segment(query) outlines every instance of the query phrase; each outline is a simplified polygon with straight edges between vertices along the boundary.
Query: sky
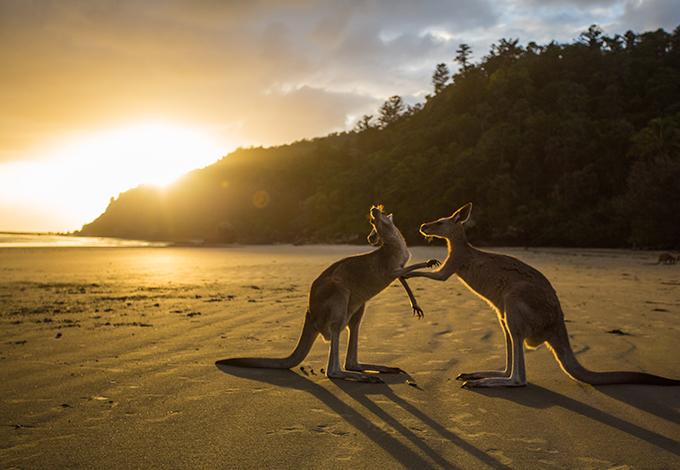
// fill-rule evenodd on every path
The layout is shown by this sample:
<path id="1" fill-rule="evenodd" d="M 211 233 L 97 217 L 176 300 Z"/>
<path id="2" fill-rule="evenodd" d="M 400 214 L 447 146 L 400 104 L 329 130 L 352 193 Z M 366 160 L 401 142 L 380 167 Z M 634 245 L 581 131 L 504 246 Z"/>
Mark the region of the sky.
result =
<path id="1" fill-rule="evenodd" d="M 438 62 L 456 71 L 455 54 L 461 42 L 471 46 L 473 63 L 481 59 L 500 38 L 519 39 L 520 44 L 557 42 L 571 43 L 592 24 L 597 24 L 609 35 L 664 29 L 671 33 L 680 23 L 680 0 L 398 0 L 0 0 L 0 231 L 70 232 L 95 219 L 118 194 L 141 184 L 166 185 L 188 171 L 212 164 L 238 147 L 278 145 L 352 129 L 361 116 L 374 113 L 389 96 L 400 95 L 409 105 L 421 102 L 432 92 L 431 77 Z"/>

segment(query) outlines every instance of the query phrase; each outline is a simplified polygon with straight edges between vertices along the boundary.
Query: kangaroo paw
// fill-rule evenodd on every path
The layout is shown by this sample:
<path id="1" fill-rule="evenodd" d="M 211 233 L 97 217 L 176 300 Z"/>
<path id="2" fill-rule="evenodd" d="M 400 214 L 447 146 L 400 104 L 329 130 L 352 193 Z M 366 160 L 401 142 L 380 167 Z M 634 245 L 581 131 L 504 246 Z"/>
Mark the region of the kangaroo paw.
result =
<path id="1" fill-rule="evenodd" d="M 418 318 L 419 319 L 423 317 L 424 316 L 424 312 L 423 311 L 418 305 L 412 307 L 413 309 L 413 315 L 416 315 Z"/>
<path id="2" fill-rule="evenodd" d="M 440 265 L 441 263 L 439 260 L 435 259 L 431 259 L 427 261 L 427 267 L 429 268 L 434 266 L 435 267 Z"/>

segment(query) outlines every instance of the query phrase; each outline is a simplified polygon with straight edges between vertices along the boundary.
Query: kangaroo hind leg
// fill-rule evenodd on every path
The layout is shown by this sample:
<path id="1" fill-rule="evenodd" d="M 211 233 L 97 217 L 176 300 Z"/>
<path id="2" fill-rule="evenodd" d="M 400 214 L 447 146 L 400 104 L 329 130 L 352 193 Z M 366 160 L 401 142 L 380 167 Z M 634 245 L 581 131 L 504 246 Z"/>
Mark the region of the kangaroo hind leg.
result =
<path id="1" fill-rule="evenodd" d="M 348 325 L 349 333 L 345 369 L 347 370 L 363 372 L 368 371 L 386 373 L 402 373 L 404 372 L 401 368 L 371 364 L 359 363 L 358 358 L 358 350 L 359 328 L 364 312 L 365 304 L 352 316 Z"/>
<path id="2" fill-rule="evenodd" d="M 348 300 L 349 296 L 338 293 L 330 299 L 328 304 L 331 309 L 328 326 L 330 337 L 330 349 L 326 376 L 330 378 L 355 380 L 359 382 L 376 383 L 383 383 L 379 377 L 373 375 L 369 375 L 346 371 L 341 368 L 339 359 L 340 345 L 339 337 L 345 326 L 347 315 Z"/>
<path id="3" fill-rule="evenodd" d="M 524 338 L 516 326 L 512 322 L 513 319 L 520 318 L 519 312 L 513 310 L 522 308 L 522 306 L 508 306 L 503 324 L 506 335 L 506 348 L 507 354 L 506 371 L 496 376 L 481 378 L 477 380 L 469 380 L 463 383 L 462 387 L 469 388 L 494 387 L 513 387 L 526 386 L 527 382 L 526 377 L 523 346 Z"/>
<path id="4" fill-rule="evenodd" d="M 469 373 L 462 373 L 457 376 L 456 379 L 465 381 L 472 380 L 477 380 L 487 378 L 494 378 L 501 377 L 506 378 L 511 376 L 513 365 L 513 342 L 508 328 L 504 320 L 500 318 L 500 323 L 503 330 L 506 349 L 506 365 L 504 370 L 486 370 Z"/>

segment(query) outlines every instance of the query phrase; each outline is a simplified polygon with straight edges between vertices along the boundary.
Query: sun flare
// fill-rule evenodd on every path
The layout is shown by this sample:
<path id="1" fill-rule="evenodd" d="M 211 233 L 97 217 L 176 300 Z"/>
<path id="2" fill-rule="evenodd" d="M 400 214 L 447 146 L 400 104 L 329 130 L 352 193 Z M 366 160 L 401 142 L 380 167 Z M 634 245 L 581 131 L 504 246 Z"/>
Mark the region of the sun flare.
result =
<path id="1" fill-rule="evenodd" d="M 183 127 L 164 124 L 143 124 L 125 128 L 97 133 L 74 144 L 60 153 L 58 159 L 71 161 L 84 169 L 92 169 L 93 173 L 101 173 L 105 169 L 104 177 L 125 189 L 141 184 L 165 186 L 171 183 L 187 172 L 214 163 L 222 155 L 219 145 L 206 132 Z"/>
<path id="2" fill-rule="evenodd" d="M 0 196 L 7 202 L 14 201 L 18 204 L 38 204 L 42 209 L 44 217 L 52 219 L 52 223 L 67 212 L 70 220 L 57 225 L 57 230 L 69 231 L 79 228 L 84 223 L 90 222 L 105 210 L 110 198 L 141 184 L 164 186 L 170 184 L 189 171 L 212 164 L 233 149 L 222 140 L 205 130 L 164 123 L 144 123 L 108 130 L 72 136 L 62 146 L 47 153 L 45 159 L 4 164 L 0 173 Z M 29 230 L 43 230 L 36 220 Z M 21 210 L 17 204 L 16 212 Z M 36 219 L 42 216 L 34 215 Z"/>

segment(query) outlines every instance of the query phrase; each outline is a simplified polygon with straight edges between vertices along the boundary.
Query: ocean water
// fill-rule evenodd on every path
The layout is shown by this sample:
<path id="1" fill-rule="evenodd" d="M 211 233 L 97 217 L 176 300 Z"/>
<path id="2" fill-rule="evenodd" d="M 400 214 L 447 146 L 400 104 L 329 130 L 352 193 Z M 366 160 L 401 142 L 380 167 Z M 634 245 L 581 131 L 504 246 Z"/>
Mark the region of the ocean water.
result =
<path id="1" fill-rule="evenodd" d="M 136 240 L 127 240 L 114 238 L 96 237 L 81 237 L 60 235 L 39 233 L 0 233 L 0 248 L 51 247 L 152 247 L 167 246 L 168 242 L 155 242 Z"/>

